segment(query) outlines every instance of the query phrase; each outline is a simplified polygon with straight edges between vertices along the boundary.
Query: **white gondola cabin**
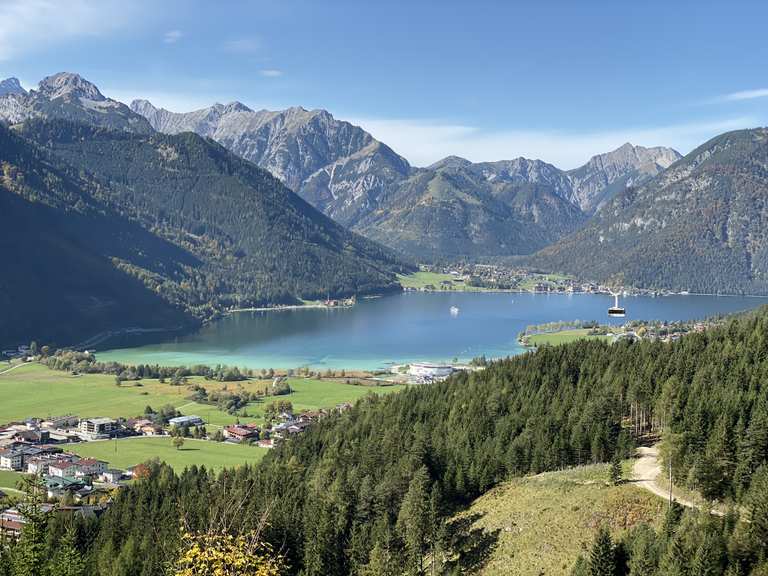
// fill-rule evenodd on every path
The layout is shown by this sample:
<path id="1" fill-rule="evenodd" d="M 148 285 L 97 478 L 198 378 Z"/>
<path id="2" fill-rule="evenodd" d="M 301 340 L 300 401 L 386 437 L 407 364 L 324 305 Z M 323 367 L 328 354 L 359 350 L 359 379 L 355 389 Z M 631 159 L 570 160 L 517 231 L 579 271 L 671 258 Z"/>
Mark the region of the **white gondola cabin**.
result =
<path id="1" fill-rule="evenodd" d="M 625 317 L 626 313 L 625 308 L 619 306 L 618 297 L 618 293 L 614 295 L 615 301 L 613 306 L 608 309 L 608 313 L 609 317 L 617 317 L 621 318 Z"/>

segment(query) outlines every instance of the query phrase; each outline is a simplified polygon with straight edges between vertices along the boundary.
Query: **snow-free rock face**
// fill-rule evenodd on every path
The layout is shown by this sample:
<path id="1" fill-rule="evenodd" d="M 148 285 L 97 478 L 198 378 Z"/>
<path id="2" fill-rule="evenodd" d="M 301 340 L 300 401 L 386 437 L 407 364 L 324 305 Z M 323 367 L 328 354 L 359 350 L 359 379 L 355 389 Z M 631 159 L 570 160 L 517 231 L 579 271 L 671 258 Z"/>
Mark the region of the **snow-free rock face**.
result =
<path id="1" fill-rule="evenodd" d="M 40 81 L 37 91 L 39 95 L 51 100 L 59 98 L 77 98 L 100 102 L 106 100 L 97 87 L 77 74 L 62 72 L 47 77 Z"/>
<path id="2" fill-rule="evenodd" d="M 296 106 L 282 111 L 254 111 L 239 102 L 220 104 L 188 113 L 177 113 L 152 106 L 147 100 L 136 100 L 131 105 L 132 110 L 145 117 L 156 130 L 171 134 L 190 131 L 212 138 L 242 157 L 266 169 L 320 210 L 345 225 L 353 225 L 359 216 L 377 204 L 378 198 L 384 187 L 407 176 L 411 169 L 407 161 L 379 142 L 361 128 L 335 118 L 325 110 L 308 110 Z"/>
<path id="3" fill-rule="evenodd" d="M 0 96 L 3 96 L 7 94 L 26 94 L 26 92 L 20 84 L 19 80 L 15 77 L 11 77 L 4 80 L 0 81 Z"/>
<path id="4" fill-rule="evenodd" d="M 678 152 L 670 148 L 662 147 L 647 148 L 626 143 L 614 151 L 592 157 L 586 164 L 567 173 L 572 185 L 571 200 L 587 213 L 593 213 L 600 209 L 612 196 L 629 186 L 638 186 L 667 168 L 682 157 Z"/>
<path id="5" fill-rule="evenodd" d="M 12 78 L 6 81 L 12 89 L 4 93 L 0 89 L 0 120 L 13 124 L 33 118 L 56 119 L 65 119 L 84 123 L 95 126 L 138 133 L 151 133 L 152 129 L 148 121 L 142 116 L 130 110 L 126 105 L 104 96 L 97 87 L 77 74 L 62 72 L 44 78 L 39 84 L 36 90 L 27 91 L 15 89 L 19 82 Z"/>

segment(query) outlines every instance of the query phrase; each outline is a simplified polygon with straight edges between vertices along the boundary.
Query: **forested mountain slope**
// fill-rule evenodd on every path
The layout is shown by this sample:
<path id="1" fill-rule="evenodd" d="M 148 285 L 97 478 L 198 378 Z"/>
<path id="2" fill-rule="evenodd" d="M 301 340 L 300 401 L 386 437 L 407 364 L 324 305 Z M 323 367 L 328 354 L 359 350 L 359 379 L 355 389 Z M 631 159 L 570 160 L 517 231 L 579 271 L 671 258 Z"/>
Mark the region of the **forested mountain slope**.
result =
<path id="1" fill-rule="evenodd" d="M 172 275 L 179 274 L 182 266 L 194 266 L 197 259 L 126 219 L 97 200 L 92 193 L 98 188 L 93 181 L 54 161 L 7 129 L 0 127 L 0 251 L 5 258 L 0 276 L 0 343 L 10 345 L 27 342 L 32 338 L 45 337 L 48 342 L 72 343 L 103 331 L 128 327 L 169 328 L 191 324 L 195 318 L 165 301 L 139 281 L 115 267 L 111 258 L 117 258 Z"/>
<path id="2" fill-rule="evenodd" d="M 217 478 L 197 468 L 175 477 L 169 468 L 156 468 L 150 478 L 123 491 L 99 523 L 96 536 L 86 550 L 96 575 L 160 574 L 165 562 L 174 557 L 179 540 L 178 519 L 182 513 L 191 530 L 201 530 L 230 518 L 232 531 L 246 531 L 260 525 L 265 509 L 270 517 L 262 536 L 289 559 L 291 573 L 312 575 L 416 572 L 435 558 L 438 574 L 460 569 L 467 539 L 453 539 L 444 521 L 449 513 L 509 477 L 630 455 L 634 435 L 662 431 L 671 448 L 675 481 L 704 490 L 708 497 L 730 497 L 742 504 L 752 523 L 740 525 L 736 539 L 711 574 L 720 576 L 728 566 L 744 575 L 768 558 L 764 536 L 768 536 L 768 493 L 760 500 L 763 479 L 768 471 L 768 314 L 765 309 L 716 329 L 692 334 L 675 343 L 584 341 L 540 350 L 495 363 L 480 372 L 458 374 L 443 383 L 409 388 L 401 393 L 365 399 L 349 411 L 326 419 L 272 451 L 259 466 L 228 472 Z M 689 532 L 679 546 L 681 561 L 689 561 L 707 532 Z"/>
<path id="3" fill-rule="evenodd" d="M 391 184 L 407 176 L 412 171 L 407 161 L 359 127 L 337 119 L 325 110 L 308 110 L 296 106 L 282 111 L 252 110 L 237 101 L 226 105 L 216 104 L 208 108 L 186 113 L 177 113 L 155 107 L 147 100 L 134 100 L 131 109 L 147 118 L 157 131 L 172 134 L 190 131 L 212 138 L 240 156 L 266 169 L 322 212 L 346 226 L 354 224 L 360 216 L 379 205 L 379 195 Z"/>
<path id="4" fill-rule="evenodd" d="M 574 231 L 611 196 L 628 185 L 644 182 L 680 157 L 676 151 L 664 147 L 648 148 L 627 144 L 614 151 L 593 157 L 585 166 L 567 172 L 541 161 L 522 158 L 495 162 L 474 163 L 452 156 L 425 168 L 412 168 L 405 159 L 358 127 L 335 118 L 326 111 L 295 107 L 280 111 L 254 111 L 237 102 L 180 114 L 156 107 L 144 99 L 132 102 L 131 109 L 145 117 L 157 131 L 174 134 L 189 130 L 212 138 L 237 154 L 265 168 L 326 215 L 364 235 L 422 260 L 527 255 Z"/>
<path id="5" fill-rule="evenodd" d="M 370 293 L 398 289 L 394 273 L 409 269 L 391 251 L 341 228 L 303 201 L 270 175 L 212 142 L 190 133 L 178 136 L 131 134 L 60 121 L 31 120 L 17 129 L 26 141 L 4 128 L 2 133 L 9 145 L 1 149 L 6 177 L 3 188 L 36 205 L 19 204 L 18 211 L 42 211 L 38 204 L 47 204 L 49 217 L 58 223 L 53 227 L 36 228 L 32 220 L 26 230 L 15 233 L 17 225 L 2 229 L 3 242 L 17 255 L 20 238 L 66 228 L 75 257 L 95 253 L 121 278 L 127 274 L 141 281 L 149 295 L 171 306 L 175 325 L 180 318 L 210 318 L 233 306 L 296 302 L 297 298 Z M 41 338 L 54 335 L 52 328 L 35 333 L 33 327 L 45 328 L 45 319 L 32 307 L 25 313 L 31 320 L 19 323 L 12 335 Z M 100 323 L 72 311 L 71 334 L 95 333 Z M 30 289 L 31 277 L 3 275 L 10 294 Z M 28 269 L 59 271 L 64 261 L 45 258 L 24 263 Z M 115 222 L 86 225 L 75 217 L 86 210 Z M 140 302 L 124 302 L 115 289 L 112 305 L 140 311 Z M 76 275 L 84 279 L 93 267 L 84 261 L 70 264 Z M 159 315 L 135 313 L 129 326 L 145 326 L 145 318 Z M 62 282 L 60 298 L 71 298 Z M 48 172 L 67 175 L 65 179 L 45 176 Z M 49 282 L 45 289 L 55 291 L 57 287 Z"/>
<path id="6" fill-rule="evenodd" d="M 768 293 L 768 203 L 768 129 L 760 128 L 726 133 L 709 141 L 642 186 L 621 191 L 593 218 L 587 227 L 543 250 L 531 258 L 531 264 L 600 281 L 654 288 L 710 293 Z"/>
<path id="7" fill-rule="evenodd" d="M 508 163 L 476 164 L 444 161 L 428 169 L 418 170 L 411 176 L 381 196 L 380 206 L 358 221 L 354 228 L 365 235 L 423 260 L 494 257 L 530 253 L 545 246 L 578 228 L 586 218 L 579 208 L 560 195 L 561 174 L 556 168 L 536 161 L 520 159 Z M 552 169 L 554 183 L 542 178 L 530 178 L 531 171 L 518 169 L 531 164 L 539 164 Z"/>

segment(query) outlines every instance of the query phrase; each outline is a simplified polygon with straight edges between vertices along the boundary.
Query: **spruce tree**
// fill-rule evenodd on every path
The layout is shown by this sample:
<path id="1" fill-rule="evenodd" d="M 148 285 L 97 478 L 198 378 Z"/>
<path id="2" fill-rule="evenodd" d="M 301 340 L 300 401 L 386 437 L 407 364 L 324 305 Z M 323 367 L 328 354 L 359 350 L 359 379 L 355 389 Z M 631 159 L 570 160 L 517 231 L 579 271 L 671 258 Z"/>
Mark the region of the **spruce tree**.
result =
<path id="1" fill-rule="evenodd" d="M 609 531 L 604 525 L 599 530 L 594 542 L 590 555 L 588 576 L 616 576 L 616 563 L 614 546 Z"/>
<path id="2" fill-rule="evenodd" d="M 11 561 L 13 576 L 43 576 L 46 572 L 46 566 L 49 558 L 46 548 L 46 531 L 48 520 L 48 513 L 42 508 L 45 487 L 40 478 L 34 477 L 29 477 L 21 480 L 21 485 L 26 495 L 24 503 L 18 505 L 18 509 L 24 517 L 25 523 L 18 541 L 13 547 Z"/>
<path id="3" fill-rule="evenodd" d="M 768 464 L 760 467 L 753 476 L 751 484 L 746 500 L 750 518 L 750 522 L 749 529 L 752 540 L 759 546 L 758 552 L 760 560 L 768 560 Z"/>
<path id="4" fill-rule="evenodd" d="M 77 546 L 75 529 L 71 526 L 65 533 L 58 549 L 50 563 L 49 572 L 52 576 L 84 576 L 85 572 L 85 564 L 82 555 Z"/>
<path id="5" fill-rule="evenodd" d="M 398 517 L 397 526 L 405 546 L 408 559 L 408 567 L 410 572 L 420 574 L 423 568 L 423 558 L 430 529 L 429 477 L 426 467 L 422 466 L 414 475 L 409 484 L 409 488 L 403 500 Z"/>
<path id="6" fill-rule="evenodd" d="M 611 462 L 610 469 L 610 481 L 612 485 L 618 485 L 622 483 L 622 464 L 620 454 L 617 452 L 615 452 Z"/>
<path id="7" fill-rule="evenodd" d="M 653 529 L 645 523 L 632 530 L 632 540 L 630 546 L 630 556 L 628 564 L 629 570 L 629 576 L 644 576 L 654 574 L 656 570 L 658 562 L 658 548 L 656 540 L 656 535 Z"/>

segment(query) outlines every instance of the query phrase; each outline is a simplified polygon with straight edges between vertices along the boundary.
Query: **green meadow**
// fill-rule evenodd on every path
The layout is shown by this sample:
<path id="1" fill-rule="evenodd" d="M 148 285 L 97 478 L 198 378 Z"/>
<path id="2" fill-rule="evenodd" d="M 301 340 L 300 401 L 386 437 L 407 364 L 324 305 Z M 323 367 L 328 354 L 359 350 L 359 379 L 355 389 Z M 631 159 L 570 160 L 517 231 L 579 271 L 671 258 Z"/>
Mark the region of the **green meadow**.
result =
<path id="1" fill-rule="evenodd" d="M 602 335 L 589 335 L 590 329 L 575 329 L 571 330 L 566 330 L 550 333 L 546 333 L 531 335 L 526 338 L 529 346 L 538 346 L 546 344 L 555 345 L 573 342 L 578 340 L 595 338 L 610 341 L 611 337 Z"/>
<path id="2" fill-rule="evenodd" d="M 118 440 L 91 442 L 71 445 L 67 449 L 84 457 L 91 457 L 109 462 L 110 466 L 123 469 L 156 458 L 169 464 L 178 472 L 195 464 L 217 470 L 239 466 L 248 463 L 253 464 L 260 461 L 268 449 L 252 446 L 191 439 L 185 439 L 183 446 L 179 449 L 175 448 L 170 437 L 136 437 Z"/>
<path id="3" fill-rule="evenodd" d="M 124 382 L 118 387 L 112 375 L 86 374 L 75 376 L 65 372 L 51 370 L 39 364 L 29 364 L 0 375 L 0 423 L 32 417 L 45 417 L 70 413 L 83 417 L 133 417 L 143 414 L 147 404 L 157 409 L 164 405 L 172 405 L 182 413 L 199 415 L 213 426 L 222 426 L 234 423 L 239 418 L 218 409 L 215 405 L 194 403 L 190 399 L 192 392 L 187 386 L 176 386 L 148 379 L 137 382 Z M 387 393 L 399 390 L 403 386 L 357 386 L 340 380 L 295 378 L 288 381 L 294 393 L 281 396 L 267 397 L 257 402 L 251 402 L 246 409 L 249 417 L 240 419 L 245 421 L 260 420 L 268 403 L 282 399 L 291 401 L 295 411 L 329 408 L 343 402 L 352 402 L 369 393 Z M 191 377 L 190 383 L 204 386 L 209 392 L 224 389 L 230 392 L 264 390 L 270 383 L 259 380 L 223 383 Z"/>

